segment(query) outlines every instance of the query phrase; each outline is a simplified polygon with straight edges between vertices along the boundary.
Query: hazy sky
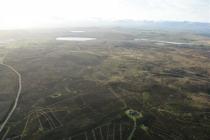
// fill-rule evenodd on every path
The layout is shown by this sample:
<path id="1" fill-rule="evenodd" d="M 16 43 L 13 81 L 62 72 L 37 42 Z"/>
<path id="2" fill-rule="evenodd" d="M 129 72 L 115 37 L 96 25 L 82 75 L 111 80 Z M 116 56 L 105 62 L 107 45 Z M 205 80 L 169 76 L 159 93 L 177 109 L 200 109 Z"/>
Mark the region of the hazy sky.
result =
<path id="1" fill-rule="evenodd" d="M 58 24 L 67 23 L 76 25 L 78 23 L 85 20 L 91 21 L 102 20 L 116 20 L 123 19 L 146 20 L 170 20 L 187 21 L 191 21 L 210 22 L 210 0 L 0 0 L 0 29 L 11 28 L 17 28 L 45 26 L 58 25 Z"/>

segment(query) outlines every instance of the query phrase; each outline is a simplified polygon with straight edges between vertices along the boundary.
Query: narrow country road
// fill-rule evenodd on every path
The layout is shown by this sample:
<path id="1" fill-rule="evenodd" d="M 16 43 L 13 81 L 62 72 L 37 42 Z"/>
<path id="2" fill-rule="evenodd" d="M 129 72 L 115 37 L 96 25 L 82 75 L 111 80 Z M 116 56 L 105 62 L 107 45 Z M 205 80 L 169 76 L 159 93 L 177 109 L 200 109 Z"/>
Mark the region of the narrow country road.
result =
<path id="1" fill-rule="evenodd" d="M 132 130 L 127 140 L 132 140 L 132 138 L 136 129 L 137 126 L 136 121 L 135 119 L 134 121 L 134 125 Z"/>
<path id="2" fill-rule="evenodd" d="M 6 56 L 2 59 L 2 63 L 1 61 L 0 65 L 2 65 L 6 67 L 15 73 L 16 73 L 16 74 L 18 78 L 18 89 L 15 100 L 11 109 L 5 118 L 5 120 L 3 120 L 3 122 L 0 127 L 0 134 L 11 117 L 15 110 L 17 106 L 21 92 L 22 88 L 22 84 L 21 75 L 17 70 L 16 72 L 16 69 L 9 65 L 3 63 L 3 61 Z"/>

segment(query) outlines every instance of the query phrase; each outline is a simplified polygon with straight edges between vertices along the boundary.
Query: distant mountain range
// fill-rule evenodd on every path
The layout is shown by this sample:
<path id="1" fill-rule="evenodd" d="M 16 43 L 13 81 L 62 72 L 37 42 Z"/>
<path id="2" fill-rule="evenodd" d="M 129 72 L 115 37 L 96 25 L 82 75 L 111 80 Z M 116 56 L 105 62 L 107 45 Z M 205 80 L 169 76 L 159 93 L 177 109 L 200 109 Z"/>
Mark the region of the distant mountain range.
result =
<path id="1" fill-rule="evenodd" d="M 97 19 L 97 20 L 89 22 L 88 23 L 87 21 L 85 26 L 98 26 L 96 27 L 105 26 L 117 27 L 134 28 L 138 28 L 152 30 L 156 30 L 160 29 L 162 30 L 181 31 L 185 32 L 187 31 L 191 32 L 195 32 L 199 34 L 205 35 L 210 37 L 210 23 L 199 22 L 181 21 L 159 21 L 137 20 L 120 20 L 110 21 Z"/>
<path id="2" fill-rule="evenodd" d="M 119 21 L 115 21 L 111 24 L 114 26 L 125 27 L 137 28 L 152 29 L 163 29 L 168 30 L 185 31 L 193 31 L 199 33 L 205 34 L 209 36 L 210 36 L 210 23 L 195 22 L 181 21 L 182 22 L 176 21 L 144 21 L 126 20 L 117 20 Z"/>

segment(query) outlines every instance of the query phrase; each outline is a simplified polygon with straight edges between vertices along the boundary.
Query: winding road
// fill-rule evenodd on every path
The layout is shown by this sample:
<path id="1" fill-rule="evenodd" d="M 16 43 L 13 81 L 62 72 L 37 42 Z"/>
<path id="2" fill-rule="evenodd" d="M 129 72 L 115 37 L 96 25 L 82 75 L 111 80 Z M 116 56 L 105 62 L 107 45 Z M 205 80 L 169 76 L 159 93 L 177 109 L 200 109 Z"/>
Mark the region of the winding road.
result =
<path id="1" fill-rule="evenodd" d="M 11 117 L 15 110 L 17 106 L 20 96 L 22 88 L 22 83 L 21 74 L 13 67 L 4 63 L 4 59 L 6 56 L 6 54 L 3 58 L 1 63 L 0 64 L 1 65 L 5 66 L 6 67 L 12 71 L 17 75 L 18 79 L 18 89 L 14 103 L 11 109 L 5 118 L 5 120 L 3 120 L 3 122 L 0 127 L 0 134 Z"/>

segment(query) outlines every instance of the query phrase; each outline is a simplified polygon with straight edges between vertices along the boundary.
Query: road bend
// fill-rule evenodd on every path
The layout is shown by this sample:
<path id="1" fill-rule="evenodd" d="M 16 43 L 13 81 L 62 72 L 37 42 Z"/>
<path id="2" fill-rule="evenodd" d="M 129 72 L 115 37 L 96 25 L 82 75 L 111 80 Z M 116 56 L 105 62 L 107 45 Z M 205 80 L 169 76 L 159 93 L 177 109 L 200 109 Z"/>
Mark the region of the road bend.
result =
<path id="1" fill-rule="evenodd" d="M 0 133 L 1 133 L 7 123 L 13 114 L 17 106 L 20 96 L 22 88 L 22 84 L 21 75 L 16 69 L 9 65 L 5 64 L 3 63 L 4 62 L 0 63 L 0 65 L 2 65 L 6 67 L 12 71 L 17 75 L 18 79 L 18 89 L 15 100 L 11 109 L 3 121 L 3 122 L 0 127 Z"/>

